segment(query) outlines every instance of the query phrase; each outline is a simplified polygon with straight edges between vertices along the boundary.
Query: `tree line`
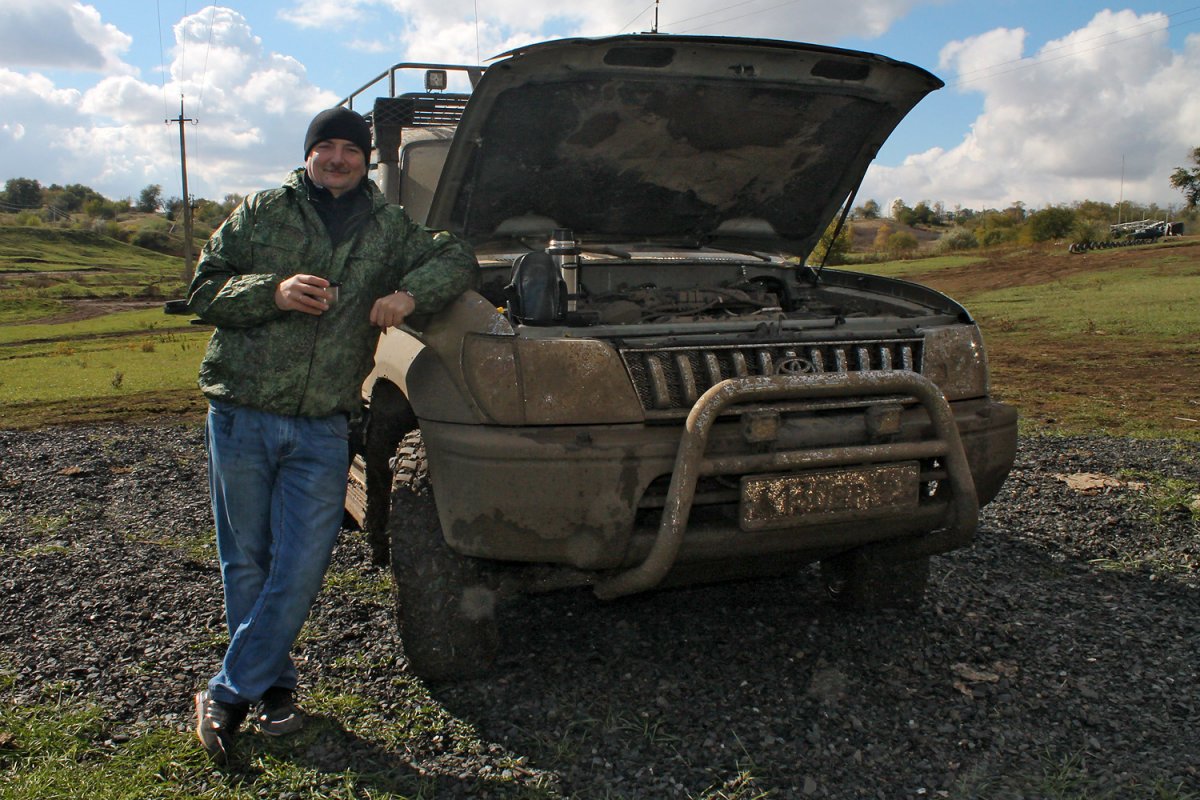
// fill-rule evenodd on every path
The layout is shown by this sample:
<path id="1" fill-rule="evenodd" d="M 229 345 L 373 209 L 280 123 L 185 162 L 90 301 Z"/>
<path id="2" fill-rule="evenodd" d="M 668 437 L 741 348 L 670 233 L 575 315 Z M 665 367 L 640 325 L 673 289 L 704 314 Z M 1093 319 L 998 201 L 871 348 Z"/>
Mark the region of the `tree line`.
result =
<path id="1" fill-rule="evenodd" d="M 1103 241 L 1116 237 L 1112 225 L 1144 220 L 1160 222 L 1184 222 L 1188 228 L 1197 222 L 1200 199 L 1200 146 L 1188 155 L 1194 167 L 1178 167 L 1169 177 L 1170 185 L 1183 193 L 1186 203 L 1182 210 L 1129 202 L 1114 204 L 1088 200 L 1030 210 L 1019 200 L 1006 208 L 977 210 L 959 207 L 950 212 L 939 202 L 921 201 L 911 207 L 901 199 L 894 201 L 890 209 L 890 219 L 903 228 L 922 228 L 939 232 L 937 248 L 948 251 L 964 250 L 1012 242 L 1023 243 L 1062 241 L 1073 243 Z M 879 225 L 871 249 L 887 257 L 905 256 L 915 251 L 920 243 L 910 232 Z M 882 210 L 877 200 L 871 199 L 852 209 L 849 220 L 882 220 Z M 838 245 L 828 230 L 818 249 L 822 255 L 828 249 L 830 261 L 849 249 Z"/>
<path id="2" fill-rule="evenodd" d="M 1110 226 L 1116 223 L 1144 220 L 1170 221 L 1195 219 L 1196 209 L 1163 208 L 1155 204 L 1125 202 L 1117 204 L 1088 200 L 1031 210 L 1019 200 L 1002 209 L 979 210 L 963 208 L 947 211 L 939 205 L 923 201 L 910 208 L 903 200 L 895 200 L 890 218 L 902 226 L 952 229 L 959 228 L 971 233 L 977 247 L 1013 241 L 1034 242 L 1071 239 L 1081 237 L 1094 240 L 1107 237 Z M 870 201 L 852 211 L 852 219 L 879 219 L 878 205 Z"/>
<path id="3" fill-rule="evenodd" d="M 1074 243 L 1102 241 L 1113 237 L 1112 224 L 1141 220 L 1183 222 L 1189 227 L 1196 223 L 1200 201 L 1200 146 L 1188 155 L 1195 167 L 1179 167 L 1168 177 L 1172 186 L 1183 193 L 1187 203 L 1183 211 L 1129 202 L 1114 204 L 1088 200 L 1029 211 L 1020 200 L 1003 209 L 977 210 L 959 207 L 949 212 L 942 203 L 923 200 L 910 207 L 901 198 L 892 202 L 889 220 L 901 228 L 896 230 L 886 223 L 877 226 L 871 249 L 876 257 L 907 257 L 918 249 L 919 241 L 908 229 L 923 229 L 937 233 L 937 250 L 957 251 L 1008 243 L 1063 241 Z M 8 178 L 0 195 L 0 212 L 14 215 L 16 224 L 83 224 L 111 236 L 162 252 L 177 252 L 183 240 L 172 224 L 182 219 L 183 198 L 164 198 L 161 184 L 148 184 L 135 199 L 111 200 L 83 184 L 42 186 L 36 179 Z M 811 261 L 835 264 L 844 263 L 852 248 L 854 222 L 883 220 L 882 209 L 876 200 L 870 199 L 851 210 L 848 223 L 839 229 L 835 219 L 818 242 Z M 230 193 L 221 201 L 192 199 L 194 235 L 205 239 L 243 198 Z M 118 221 L 134 213 L 156 216 L 135 225 L 121 225 Z"/>
<path id="4" fill-rule="evenodd" d="M 183 199 L 178 197 L 164 198 L 161 184 L 150 184 L 143 188 L 137 198 L 109 199 L 90 187 L 80 184 L 42 186 L 38 180 L 21 177 L 8 179 L 0 193 L 0 213 L 8 214 L 13 225 L 57 225 L 89 229 L 129 243 L 166 253 L 177 254 L 182 246 Z M 241 200 L 242 195 L 228 194 L 220 201 L 192 198 L 194 236 L 205 238 L 221 223 Z"/>

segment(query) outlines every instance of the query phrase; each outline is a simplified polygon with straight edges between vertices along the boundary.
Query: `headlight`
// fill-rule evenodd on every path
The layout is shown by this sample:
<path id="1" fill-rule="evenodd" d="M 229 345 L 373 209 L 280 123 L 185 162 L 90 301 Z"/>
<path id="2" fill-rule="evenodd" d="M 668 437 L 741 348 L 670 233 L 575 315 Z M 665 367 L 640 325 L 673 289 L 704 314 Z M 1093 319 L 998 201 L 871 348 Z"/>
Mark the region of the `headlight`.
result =
<path id="1" fill-rule="evenodd" d="M 644 421 L 642 408 L 623 363 L 616 351 L 602 341 L 567 339 L 524 339 L 519 337 L 468 334 L 463 344 L 464 377 L 473 397 L 482 410 L 500 424 L 518 425 L 631 423 Z"/>
<path id="2" fill-rule="evenodd" d="M 986 355 L 980 331 L 976 325 L 971 324 L 932 329 L 925 332 L 923 363 L 922 373 L 940 388 L 949 401 L 986 396 L 990 390 Z"/>

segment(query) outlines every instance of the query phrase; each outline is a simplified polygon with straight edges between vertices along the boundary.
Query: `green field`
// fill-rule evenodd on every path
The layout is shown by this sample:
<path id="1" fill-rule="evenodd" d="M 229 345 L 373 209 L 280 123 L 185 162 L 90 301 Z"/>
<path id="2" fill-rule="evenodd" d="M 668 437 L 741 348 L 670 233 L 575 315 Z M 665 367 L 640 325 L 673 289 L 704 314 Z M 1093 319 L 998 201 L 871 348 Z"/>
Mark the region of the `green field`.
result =
<path id="1" fill-rule="evenodd" d="M 1099 272 L 1036 286 L 1022 286 L 982 293 L 972 299 L 972 307 L 978 315 L 1045 335 L 1061 338 L 1082 333 L 1173 338 L 1200 335 L 1200 316 L 1196 302 L 1200 295 L 1200 264 L 1188 264 L 1173 268 L 1162 265 Z"/>
<path id="2" fill-rule="evenodd" d="M 152 251 L 128 245 L 90 231 L 0 226 L 0 325 L 25 322 L 68 312 L 75 301 L 131 299 L 150 300 L 178 295 L 182 290 L 182 262 Z"/>
<path id="3" fill-rule="evenodd" d="M 911 259 L 855 265 L 837 266 L 838 270 L 869 273 L 883 276 L 904 278 L 918 272 L 922 274 L 950 268 L 964 267 L 984 262 L 983 258 L 978 256 L 950 255 L 918 259 Z"/>
<path id="4" fill-rule="evenodd" d="M 194 380 L 209 332 L 179 317 L 167 317 L 162 311 L 162 299 L 182 296 L 181 261 L 86 231 L 0 226 L 0 427 L 31 427 L 46 424 L 120 418 L 157 413 L 194 413 L 200 404 Z"/>
<path id="5" fill-rule="evenodd" d="M 1187 237 L 1173 243 L 1072 255 L 1060 246 L 1022 247 L 858 266 L 850 269 L 923 282 L 960 300 L 980 322 L 988 346 L 995 395 L 1018 406 L 1025 432 L 1086 433 L 1200 439 L 1200 384 L 1193 366 L 1200 357 L 1200 240 Z M 0 427 L 11 428 L 170 414 L 198 415 L 203 406 L 194 381 L 208 331 L 161 313 L 161 299 L 183 295 L 180 261 L 87 232 L 0 226 Z"/>
<path id="6" fill-rule="evenodd" d="M 1024 432 L 1169 437 L 1200 441 L 1200 381 L 1194 368 L 1200 357 L 1200 240 L 1188 237 L 1181 242 L 1073 255 L 1058 247 L 989 252 L 984 257 L 907 260 L 854 268 L 931 285 L 962 302 L 979 322 L 987 345 L 994 394 L 1018 407 Z"/>
<path id="7" fill-rule="evenodd" d="M 207 332 L 189 332 L 123 336 L 90 336 L 80 340 L 60 339 L 32 344 L 4 344 L 0 372 L 0 407 L 23 403 L 53 403 L 61 401 L 110 398 L 124 395 L 177 389 L 195 385 L 197 371 L 207 337 Z"/>

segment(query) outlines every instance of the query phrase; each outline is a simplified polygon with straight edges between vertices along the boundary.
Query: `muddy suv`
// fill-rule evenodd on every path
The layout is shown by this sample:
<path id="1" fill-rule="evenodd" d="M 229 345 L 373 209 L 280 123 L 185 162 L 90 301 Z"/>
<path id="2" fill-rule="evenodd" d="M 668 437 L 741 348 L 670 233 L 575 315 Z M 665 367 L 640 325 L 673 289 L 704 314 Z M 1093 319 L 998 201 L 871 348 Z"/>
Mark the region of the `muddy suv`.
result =
<path id="1" fill-rule="evenodd" d="M 452 230 L 475 246 L 483 280 L 442 313 L 381 337 L 376 369 L 364 385 L 365 411 L 347 504 L 394 572 L 400 629 L 412 670 L 428 678 L 460 677 L 485 670 L 498 649 L 494 614 L 514 594 L 586 585 L 607 599 L 684 583 L 775 575 L 818 561 L 831 594 L 863 608 L 914 604 L 922 600 L 931 556 L 972 542 L 980 506 L 995 496 L 1015 457 L 1016 413 L 991 399 L 981 332 L 965 309 L 944 295 L 911 283 L 805 265 L 819 238 L 847 207 L 874 153 L 911 106 L 942 83 L 926 71 L 876 55 L 789 42 L 655 35 L 555 41 L 514 51 L 472 78 L 470 97 L 432 92 L 378 99 L 372 115 L 384 191 L 433 228 Z"/>

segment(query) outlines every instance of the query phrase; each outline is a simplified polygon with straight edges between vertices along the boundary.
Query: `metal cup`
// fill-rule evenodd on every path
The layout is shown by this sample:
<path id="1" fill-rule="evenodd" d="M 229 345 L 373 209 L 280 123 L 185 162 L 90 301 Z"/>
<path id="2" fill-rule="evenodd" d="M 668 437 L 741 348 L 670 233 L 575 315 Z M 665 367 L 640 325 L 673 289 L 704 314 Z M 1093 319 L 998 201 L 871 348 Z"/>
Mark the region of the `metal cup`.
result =
<path id="1" fill-rule="evenodd" d="M 336 303 L 339 297 L 339 292 L 340 284 L 332 281 L 326 289 L 330 296 L 327 302 L 328 305 L 332 305 Z"/>

